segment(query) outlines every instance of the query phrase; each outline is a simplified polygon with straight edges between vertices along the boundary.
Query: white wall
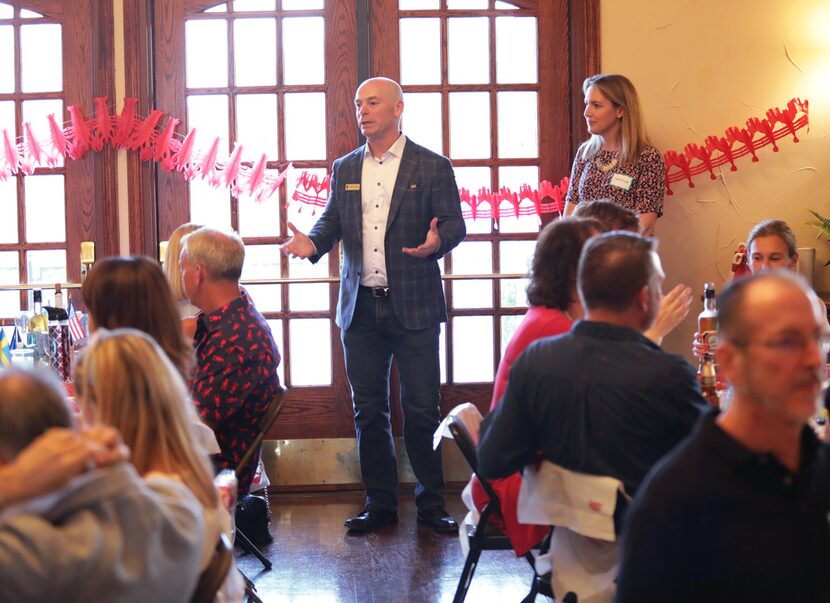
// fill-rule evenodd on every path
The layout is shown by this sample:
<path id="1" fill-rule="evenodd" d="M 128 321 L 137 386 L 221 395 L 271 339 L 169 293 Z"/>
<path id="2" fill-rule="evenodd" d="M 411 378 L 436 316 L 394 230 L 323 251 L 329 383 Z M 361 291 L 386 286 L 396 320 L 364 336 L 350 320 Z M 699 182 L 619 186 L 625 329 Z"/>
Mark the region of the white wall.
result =
<path id="1" fill-rule="evenodd" d="M 664 342 L 667 350 L 688 355 L 696 316 L 703 304 L 698 300 L 704 281 L 714 280 L 720 289 L 729 276 L 733 252 L 755 222 L 770 218 L 785 219 L 795 231 L 800 247 L 816 247 L 816 290 L 830 292 L 830 271 L 822 267 L 830 256 L 830 244 L 805 224 L 810 218 L 807 207 L 830 215 L 830 107 L 830 4 L 823 0 L 605 0 L 601 1 L 602 71 L 625 73 L 637 86 L 651 138 L 659 149 L 680 151 L 690 141 L 701 145 L 706 135 L 720 135 L 730 126 L 744 126 L 747 117 L 763 117 L 769 107 L 784 107 L 793 96 L 810 100 L 810 130 L 800 130 L 798 145 L 784 137 L 776 154 L 769 145 L 758 152 L 759 163 L 745 157 L 737 161 L 737 172 L 723 171 L 714 182 L 706 175 L 696 176 L 694 190 L 682 182 L 673 185 L 675 194 L 666 198 L 664 215 L 656 225 L 667 280 L 666 289 L 681 281 L 695 288 L 696 299 L 690 317 Z"/>

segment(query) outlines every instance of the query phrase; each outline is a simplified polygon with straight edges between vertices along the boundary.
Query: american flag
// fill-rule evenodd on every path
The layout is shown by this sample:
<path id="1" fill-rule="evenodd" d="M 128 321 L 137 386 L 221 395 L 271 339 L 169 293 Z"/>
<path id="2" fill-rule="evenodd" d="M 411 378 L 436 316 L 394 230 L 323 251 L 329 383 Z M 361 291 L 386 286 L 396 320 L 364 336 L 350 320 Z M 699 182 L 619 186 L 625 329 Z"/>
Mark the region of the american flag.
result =
<path id="1" fill-rule="evenodd" d="M 83 326 L 79 317 L 75 310 L 71 298 L 68 308 L 68 326 L 73 342 L 76 343 L 84 339 L 86 335 Z"/>

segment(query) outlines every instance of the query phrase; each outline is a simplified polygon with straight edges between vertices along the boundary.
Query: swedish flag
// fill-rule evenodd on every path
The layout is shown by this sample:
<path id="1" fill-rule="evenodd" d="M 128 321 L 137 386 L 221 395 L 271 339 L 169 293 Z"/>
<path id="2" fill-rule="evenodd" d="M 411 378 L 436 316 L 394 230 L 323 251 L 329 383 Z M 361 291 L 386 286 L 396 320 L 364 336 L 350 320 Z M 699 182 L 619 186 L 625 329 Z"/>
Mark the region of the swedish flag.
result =
<path id="1" fill-rule="evenodd" d="M 10 356 L 10 344 L 5 332 L 1 327 L 0 329 L 0 366 L 7 367 L 11 365 Z"/>

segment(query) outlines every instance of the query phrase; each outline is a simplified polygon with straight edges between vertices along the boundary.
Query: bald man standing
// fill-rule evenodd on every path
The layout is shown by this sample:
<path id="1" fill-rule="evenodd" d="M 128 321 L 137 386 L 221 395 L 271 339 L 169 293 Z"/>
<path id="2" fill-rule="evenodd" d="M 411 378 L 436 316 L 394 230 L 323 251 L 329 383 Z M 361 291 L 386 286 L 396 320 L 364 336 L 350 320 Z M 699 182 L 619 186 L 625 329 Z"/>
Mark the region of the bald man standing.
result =
<path id="1" fill-rule="evenodd" d="M 449 160 L 410 141 L 399 129 L 404 106 L 400 85 L 388 78 L 372 78 L 359 85 L 354 100 L 357 122 L 368 143 L 334 162 L 327 208 L 307 236 L 288 223 L 292 236 L 283 246 L 283 252 L 315 262 L 342 240 L 343 263 L 337 312 L 352 395 L 361 470 L 366 489 L 364 510 L 344 523 L 349 532 L 368 532 L 397 523 L 398 473 L 389 409 L 389 377 L 392 358 L 396 360 L 401 386 L 401 401 L 404 418 L 404 443 L 417 480 L 416 499 L 418 521 L 441 533 L 458 531 L 457 524 L 444 508 L 444 484 L 440 450 L 432 450 L 432 434 L 439 424 L 440 379 L 439 356 L 440 323 L 448 319 L 438 260 L 460 243 L 466 234 L 455 177 Z"/>

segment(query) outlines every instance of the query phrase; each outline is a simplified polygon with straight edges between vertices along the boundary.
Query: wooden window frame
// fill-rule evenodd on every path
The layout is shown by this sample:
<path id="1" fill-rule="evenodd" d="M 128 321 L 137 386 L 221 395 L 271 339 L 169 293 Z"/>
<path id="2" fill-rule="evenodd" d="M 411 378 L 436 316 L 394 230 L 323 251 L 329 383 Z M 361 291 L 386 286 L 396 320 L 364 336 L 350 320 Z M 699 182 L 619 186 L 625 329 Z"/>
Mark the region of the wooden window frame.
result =
<path id="1" fill-rule="evenodd" d="M 510 0 L 520 8 L 537 11 L 539 25 L 539 78 L 540 84 L 539 99 L 539 166 L 541 179 L 556 181 L 569 173 L 573 153 L 585 134 L 582 118 L 581 85 L 583 78 L 599 71 L 599 0 Z M 358 80 L 379 74 L 399 80 L 399 4 L 394 0 L 326 1 L 327 166 L 360 144 L 351 106 Z M 144 115 L 153 107 L 183 119 L 186 112 L 184 95 L 171 92 L 184 89 L 184 16 L 217 3 L 213 0 L 124 0 L 127 95 L 140 98 L 139 109 Z M 334 384 L 329 387 L 305 387 L 292 389 L 291 399 L 304 408 L 303 413 L 289 413 L 274 427 L 271 437 L 294 438 L 354 437 L 348 381 L 345 374 L 339 334 L 333 320 L 337 297 L 337 284 L 330 286 L 330 296 L 331 340 Z M 168 174 L 131 156 L 128 162 L 131 231 L 130 251 L 155 255 L 159 240 L 188 218 L 186 205 L 171 206 L 162 199 L 186 198 L 186 184 L 179 174 Z M 492 383 L 448 384 L 442 387 L 442 411 L 468 399 L 486 411 L 492 394 Z M 497 316 L 523 313 L 523 309 L 497 309 L 498 304 L 490 311 L 500 332 Z M 177 65 L 154 78 L 153 71 L 159 63 L 159 53 L 163 53 L 165 64 Z M 395 434 L 402 433 L 398 404 L 392 403 Z M 330 276 L 339 275 L 337 250 L 330 254 Z M 288 363 L 293 352 L 286 347 L 289 329 L 285 328 L 281 348 Z M 501 235 L 484 240 L 527 240 L 526 235 Z M 268 313 L 267 317 L 281 319 L 287 328 L 292 313 Z M 452 310 L 450 316 L 481 315 L 488 311 Z M 494 340 L 494 359 L 500 358 L 500 341 Z M 543 111 L 541 107 L 562 107 L 567 110 Z M 281 227 L 284 233 L 286 215 L 282 208 Z M 556 42 L 568 39 L 567 47 Z M 284 258 L 281 273 L 287 274 Z M 392 391 L 398 390 L 393 376 Z M 283 285 L 284 296 L 289 285 Z"/>

